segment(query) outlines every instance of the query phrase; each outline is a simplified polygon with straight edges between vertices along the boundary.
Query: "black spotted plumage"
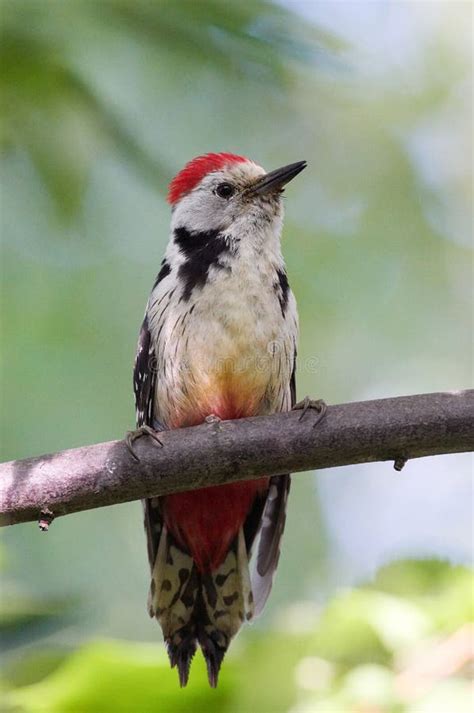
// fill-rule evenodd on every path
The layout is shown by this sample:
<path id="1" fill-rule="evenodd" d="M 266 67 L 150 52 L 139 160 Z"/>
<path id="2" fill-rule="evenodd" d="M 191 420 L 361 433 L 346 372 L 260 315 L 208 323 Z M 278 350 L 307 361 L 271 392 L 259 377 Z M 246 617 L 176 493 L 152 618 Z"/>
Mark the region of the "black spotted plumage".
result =
<path id="1" fill-rule="evenodd" d="M 287 309 L 289 297 L 289 293 L 290 289 L 288 280 L 287 275 L 284 269 L 278 269 L 277 272 L 277 280 L 275 283 L 275 289 L 277 293 L 283 318 L 284 317 Z"/>
<path id="2" fill-rule="evenodd" d="M 153 410 L 154 406 L 154 395 L 156 379 L 156 358 L 152 343 L 147 314 L 145 316 L 140 330 L 133 374 L 133 383 L 135 399 L 137 427 L 146 426 L 154 426 Z M 142 501 L 144 512 L 144 522 L 147 539 L 147 547 L 149 560 L 152 564 L 156 557 L 162 525 L 159 503 L 159 499 L 147 499 Z"/>
<path id="3" fill-rule="evenodd" d="M 152 290 L 156 288 L 161 281 L 171 273 L 171 268 L 169 264 L 164 258 L 161 264 L 161 268 L 157 276 L 153 285 Z"/>
<path id="4" fill-rule="evenodd" d="M 230 269 L 221 262 L 221 257 L 230 251 L 229 243 L 221 232 L 217 230 L 201 231 L 190 231 L 184 227 L 174 229 L 174 240 L 185 260 L 179 267 L 178 274 L 183 283 L 182 299 L 189 300 L 195 288 L 202 288 L 206 283 L 209 275 L 209 271 L 212 266 L 221 269 Z"/>
<path id="5" fill-rule="evenodd" d="M 135 398 L 136 416 L 137 426 L 149 425 L 152 426 L 153 420 L 153 405 L 154 391 L 156 376 L 156 368 L 154 351 L 149 328 L 147 315 L 145 315 L 141 328 L 139 336 L 133 374 L 133 383 Z"/>

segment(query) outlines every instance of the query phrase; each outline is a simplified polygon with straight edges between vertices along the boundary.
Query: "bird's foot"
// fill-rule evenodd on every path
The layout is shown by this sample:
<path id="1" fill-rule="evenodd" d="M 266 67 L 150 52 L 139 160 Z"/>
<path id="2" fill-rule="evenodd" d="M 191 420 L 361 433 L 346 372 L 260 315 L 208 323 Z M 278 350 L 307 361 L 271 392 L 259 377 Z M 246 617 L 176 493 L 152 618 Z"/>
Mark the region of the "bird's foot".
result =
<path id="1" fill-rule="evenodd" d="M 148 436 L 154 440 L 160 447 L 163 447 L 163 443 L 158 436 L 158 433 L 165 430 L 165 428 L 155 420 L 154 424 L 158 428 L 153 428 L 148 425 L 141 426 L 135 430 L 127 432 L 125 439 L 125 445 L 135 460 L 139 463 L 140 459 L 133 446 L 134 441 L 144 436 Z"/>
<path id="2" fill-rule="evenodd" d="M 220 423 L 222 419 L 218 416 L 214 414 L 209 414 L 209 415 L 205 417 L 205 423 L 211 424 L 216 423 Z"/>
<path id="3" fill-rule="evenodd" d="M 305 416 L 307 412 L 311 409 L 317 411 L 318 415 L 313 425 L 313 429 L 325 416 L 327 411 L 327 405 L 324 400 L 320 399 L 314 400 L 307 396 L 303 400 L 298 402 L 293 406 L 292 410 L 302 410 L 299 420 L 300 422 Z"/>

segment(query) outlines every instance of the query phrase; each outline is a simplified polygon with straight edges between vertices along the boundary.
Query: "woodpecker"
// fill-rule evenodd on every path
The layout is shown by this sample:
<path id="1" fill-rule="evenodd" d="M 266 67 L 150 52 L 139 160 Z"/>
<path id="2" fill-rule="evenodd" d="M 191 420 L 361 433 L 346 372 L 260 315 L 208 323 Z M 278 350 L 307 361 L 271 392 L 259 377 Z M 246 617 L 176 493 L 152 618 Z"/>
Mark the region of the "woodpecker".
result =
<path id="1" fill-rule="evenodd" d="M 128 435 L 128 444 L 133 453 L 133 440 L 147 433 L 159 441 L 159 431 L 200 424 L 210 417 L 225 420 L 292 410 L 295 405 L 295 370 L 298 329 L 296 301 L 290 288 L 281 249 L 283 213 L 282 188 L 307 166 L 303 160 L 268 173 L 252 160 L 230 153 L 211 153 L 192 159 L 170 183 L 168 197 L 172 210 L 170 237 L 165 256 L 151 291 L 139 337 L 134 373 L 137 430 Z M 261 612 L 268 597 L 279 558 L 291 475 L 280 475 L 143 500 L 151 580 L 148 601 L 149 614 L 160 622 L 172 667 L 177 666 L 181 687 L 187 684 L 191 661 L 199 644 L 205 658 L 210 686 L 216 687 L 221 663 L 231 641 L 244 623 Z M 252 573 L 248 564 L 255 544 L 256 560 Z"/>

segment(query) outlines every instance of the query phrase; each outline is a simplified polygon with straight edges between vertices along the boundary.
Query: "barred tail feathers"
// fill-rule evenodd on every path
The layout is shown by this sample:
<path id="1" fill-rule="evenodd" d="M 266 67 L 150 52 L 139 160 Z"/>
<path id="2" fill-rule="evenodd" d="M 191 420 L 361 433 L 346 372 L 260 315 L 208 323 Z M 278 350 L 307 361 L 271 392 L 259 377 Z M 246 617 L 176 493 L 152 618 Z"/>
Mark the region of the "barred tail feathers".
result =
<path id="1" fill-rule="evenodd" d="M 247 553 L 244 535 L 242 528 L 223 562 L 218 569 L 209 574 L 203 574 L 201 591 L 203 607 L 198 625 L 198 639 L 206 661 L 209 681 L 212 688 L 217 685 L 219 671 L 223 658 L 232 639 L 237 633 L 246 619 L 250 620 L 253 616 L 253 597 L 250 585 L 250 578 Z"/>
<path id="2" fill-rule="evenodd" d="M 225 559 L 218 568 L 208 573 L 199 573 L 191 556 L 180 549 L 164 525 L 154 565 L 148 603 L 150 616 L 156 617 L 162 628 L 172 668 L 177 667 L 181 687 L 187 684 L 191 663 L 199 643 L 206 661 L 209 681 L 212 688 L 217 685 L 220 667 L 231 640 L 236 635 L 244 621 L 253 618 L 253 597 L 251 587 L 247 552 L 242 528 L 227 554 Z"/>
<path id="3" fill-rule="evenodd" d="M 177 666 L 181 686 L 185 686 L 188 680 L 191 662 L 197 648 L 195 631 L 194 610 L 199 597 L 200 581 L 192 557 L 177 547 L 167 528 L 163 525 L 158 548 L 153 568 L 148 600 L 148 609 L 151 617 L 156 617 L 162 628 L 172 667 Z"/>

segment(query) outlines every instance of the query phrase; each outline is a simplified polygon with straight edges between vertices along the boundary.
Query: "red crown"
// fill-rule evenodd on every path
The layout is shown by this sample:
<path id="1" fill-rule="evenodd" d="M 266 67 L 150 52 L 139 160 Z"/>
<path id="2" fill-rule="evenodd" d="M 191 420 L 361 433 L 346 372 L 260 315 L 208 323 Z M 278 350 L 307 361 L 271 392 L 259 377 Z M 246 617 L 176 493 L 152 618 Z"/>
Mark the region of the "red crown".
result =
<path id="1" fill-rule="evenodd" d="M 222 169 L 226 165 L 233 163 L 245 162 L 249 160 L 245 157 L 229 153 L 209 153 L 204 155 L 196 157 L 186 164 L 184 168 L 174 177 L 169 186 L 167 200 L 172 205 L 176 203 L 181 197 L 190 191 L 210 172 Z"/>

